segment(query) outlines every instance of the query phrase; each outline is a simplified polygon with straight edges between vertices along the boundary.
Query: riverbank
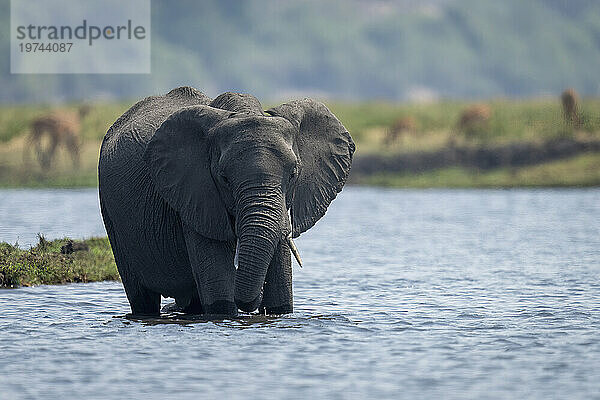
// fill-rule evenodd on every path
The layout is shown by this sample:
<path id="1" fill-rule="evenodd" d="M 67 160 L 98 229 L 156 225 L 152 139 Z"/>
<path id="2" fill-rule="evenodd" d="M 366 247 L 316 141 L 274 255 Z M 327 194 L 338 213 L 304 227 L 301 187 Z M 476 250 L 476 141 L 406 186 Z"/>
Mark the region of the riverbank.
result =
<path id="1" fill-rule="evenodd" d="M 600 153 L 587 153 L 576 157 L 517 168 L 505 167 L 488 170 L 480 170 L 461 167 L 450 167 L 415 173 L 395 173 L 381 172 L 370 175 L 360 175 L 352 177 L 352 183 L 363 185 L 402 188 L 522 188 L 529 187 L 533 188 L 556 187 L 570 188 L 585 187 L 600 187 Z"/>
<path id="2" fill-rule="evenodd" d="M 398 187 L 499 187 L 544 186 L 555 187 L 600 186 L 600 99 L 583 99 L 580 104 L 580 123 L 574 127 L 564 121 L 558 98 L 524 100 L 494 100 L 479 102 L 489 108 L 489 119 L 470 130 L 461 129 L 458 124 L 462 112 L 475 103 L 448 101 L 429 104 L 398 104 L 381 102 L 359 103 L 327 103 L 350 132 L 358 145 L 349 184 L 378 185 Z M 97 160 L 102 137 L 114 120 L 130 107 L 129 103 L 92 104 L 90 114 L 81 121 L 80 164 L 74 165 L 67 150 L 59 146 L 51 168 L 41 168 L 28 139 L 30 123 L 37 117 L 56 112 L 75 111 L 79 105 L 74 104 L 52 109 L 46 106 L 0 106 L 0 187 L 45 187 L 68 188 L 97 186 Z M 406 121 L 403 130 L 390 134 L 391 129 L 400 121 Z"/>
<path id="3" fill-rule="evenodd" d="M 500 187 L 570 187 L 600 186 L 600 140 L 585 140 L 569 138 L 559 138 L 540 143 L 517 143 L 495 146 L 478 146 L 448 147 L 441 150 L 406 153 L 384 156 L 377 154 L 367 155 L 356 159 L 353 165 L 351 182 L 361 184 L 381 186 L 423 188 L 430 187 L 475 187 L 479 188 Z"/>
<path id="4" fill-rule="evenodd" d="M 91 282 L 120 279 L 114 260 L 108 238 L 93 238 L 81 241 L 73 241 L 69 239 L 63 239 L 48 241 L 40 235 L 38 244 L 27 251 L 16 246 L 4 242 L 0 243 L 0 288 L 13 288 L 23 286 L 32 286 L 46 284 L 60 284 L 80 282 Z"/>

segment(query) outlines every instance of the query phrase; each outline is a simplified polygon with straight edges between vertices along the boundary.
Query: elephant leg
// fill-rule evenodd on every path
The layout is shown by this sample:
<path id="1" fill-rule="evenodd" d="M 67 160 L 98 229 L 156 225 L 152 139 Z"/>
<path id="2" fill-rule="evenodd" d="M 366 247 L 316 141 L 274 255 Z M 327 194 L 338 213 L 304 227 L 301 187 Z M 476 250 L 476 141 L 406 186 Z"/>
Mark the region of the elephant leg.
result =
<path id="1" fill-rule="evenodd" d="M 161 298 L 160 294 L 144 287 L 140 285 L 137 279 L 129 279 L 124 276 L 122 276 L 123 285 L 132 310 L 132 315 L 141 317 L 146 316 L 158 316 L 160 313 L 160 304 Z"/>
<path id="2" fill-rule="evenodd" d="M 203 314 L 204 312 L 201 301 L 199 295 L 199 291 L 195 291 L 197 292 L 187 301 L 183 302 L 176 298 L 176 303 L 180 310 L 182 312 L 190 314 Z"/>
<path id="3" fill-rule="evenodd" d="M 137 278 L 130 273 L 132 264 L 132 256 L 127 254 L 121 250 L 126 247 L 121 245 L 117 236 L 117 232 L 114 228 L 112 221 L 108 215 L 102 195 L 101 194 L 100 199 L 101 212 L 113 252 L 115 260 L 133 315 L 138 316 L 157 316 L 160 312 L 161 295 L 142 286 Z"/>
<path id="4" fill-rule="evenodd" d="M 291 252 L 287 243 L 281 240 L 275 251 L 274 256 L 268 268 L 263 289 L 263 299 L 259 309 L 260 313 L 271 314 L 284 314 L 293 312 L 292 268 L 291 261 Z"/>
<path id="5" fill-rule="evenodd" d="M 234 267 L 235 243 L 219 241 L 204 237 L 192 229 L 184 227 L 184 235 L 191 266 L 198 290 L 199 297 L 204 313 L 209 314 L 218 314 L 237 315 L 237 308 L 234 298 L 235 265 Z"/>

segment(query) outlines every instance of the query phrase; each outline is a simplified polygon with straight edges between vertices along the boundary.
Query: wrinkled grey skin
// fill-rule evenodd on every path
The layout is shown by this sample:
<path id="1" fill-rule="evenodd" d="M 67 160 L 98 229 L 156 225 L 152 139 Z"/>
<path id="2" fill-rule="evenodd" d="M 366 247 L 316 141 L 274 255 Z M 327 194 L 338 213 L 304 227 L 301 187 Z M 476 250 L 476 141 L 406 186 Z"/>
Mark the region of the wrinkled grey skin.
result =
<path id="1" fill-rule="evenodd" d="M 264 112 L 258 100 L 247 94 L 225 93 L 212 100 L 192 87 L 181 87 L 163 96 L 149 97 L 137 103 L 114 123 L 105 136 L 101 149 L 99 164 L 99 191 L 102 215 L 128 299 L 134 315 L 155 315 L 159 313 L 160 295 L 175 298 L 177 305 L 187 312 L 236 315 L 238 309 L 249 312 L 259 309 L 268 313 L 288 313 L 293 311 L 291 254 L 286 238 L 291 233 L 295 238 L 315 224 L 344 185 L 351 166 L 354 144 L 346 129 L 323 104 L 307 99 L 288 103 Z M 239 247 L 237 271 L 234 265 L 236 243 Z"/>

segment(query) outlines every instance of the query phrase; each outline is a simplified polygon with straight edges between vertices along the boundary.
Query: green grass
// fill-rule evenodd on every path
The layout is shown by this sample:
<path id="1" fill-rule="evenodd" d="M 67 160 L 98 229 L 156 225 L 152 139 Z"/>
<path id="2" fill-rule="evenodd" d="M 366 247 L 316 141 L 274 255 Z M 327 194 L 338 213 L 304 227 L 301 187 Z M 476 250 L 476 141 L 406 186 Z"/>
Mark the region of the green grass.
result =
<path id="1" fill-rule="evenodd" d="M 79 187 L 97 187 L 97 162 L 101 141 L 107 130 L 118 117 L 130 107 L 131 103 L 119 102 L 91 104 L 91 111 L 81 123 L 81 163 L 76 169 L 72 164 L 70 156 L 64 149 L 59 147 L 55 160 L 50 170 L 43 170 L 37 161 L 36 157 L 27 140 L 30 124 L 37 117 L 58 111 L 69 110 L 76 111 L 80 104 L 70 104 L 58 107 L 52 107 L 45 105 L 38 105 L 0 106 L 0 187 L 58 187 L 62 188 Z"/>
<path id="2" fill-rule="evenodd" d="M 577 137 L 596 140 L 600 140 L 600 99 L 584 99 L 579 103 L 583 125 L 576 130 L 564 123 L 559 98 L 544 98 L 525 100 L 497 99 L 477 102 L 490 105 L 491 115 L 489 123 L 475 137 L 468 137 L 457 129 L 457 122 L 462 110 L 472 103 L 457 101 L 444 101 L 436 103 L 422 104 L 376 102 L 354 103 L 328 102 L 329 106 L 351 133 L 357 145 L 357 158 L 367 154 L 385 155 L 438 150 L 452 143 L 462 146 L 490 146 L 515 142 L 539 142 L 558 137 Z M 133 102 L 93 103 L 90 114 L 83 120 L 81 133 L 82 143 L 81 166 L 74 168 L 67 153 L 63 150 L 58 151 L 56 162 L 50 170 L 42 170 L 27 144 L 28 126 L 35 117 L 57 110 L 75 110 L 79 104 L 69 104 L 61 107 L 39 106 L 0 106 L 0 187 L 97 187 L 97 162 L 101 140 L 109 127 Z M 422 175 L 391 177 L 383 173 L 365 180 L 370 184 L 388 184 L 390 180 L 401 182 L 401 186 L 411 185 L 426 186 L 431 182 L 438 186 L 460 181 L 460 186 L 482 186 L 479 172 L 449 168 L 445 171 L 428 172 L 425 179 Z M 590 177 L 580 177 L 580 172 L 574 169 L 564 172 L 578 175 L 570 178 L 540 178 L 539 182 L 534 182 L 534 177 L 526 180 L 516 178 L 513 170 L 508 176 L 503 171 L 494 171 L 485 174 L 502 175 L 502 185 L 514 186 L 524 184 L 546 185 L 577 184 L 582 181 L 596 182 L 594 172 L 587 172 Z M 416 122 L 416 131 L 405 135 L 392 143 L 385 143 L 386 130 L 395 120 L 407 116 L 414 118 Z M 448 179 L 434 178 L 441 173 L 456 176 Z"/>
<path id="3" fill-rule="evenodd" d="M 80 150 L 80 167 L 74 167 L 70 156 L 62 147 L 58 149 L 52 168 L 48 170 L 43 170 L 37 161 L 33 150 L 28 147 L 25 137 L 20 136 L 15 138 L 8 143 L 0 144 L 0 187 L 58 187 L 62 188 L 79 187 L 97 187 L 97 162 L 101 142 L 97 140 L 85 140 L 82 144 Z"/>
<path id="4" fill-rule="evenodd" d="M 114 260 L 110 246 L 107 238 L 94 238 L 81 241 L 74 241 L 74 243 L 87 246 L 86 250 L 76 251 L 70 254 L 61 254 L 61 246 L 65 245 L 69 239 L 64 239 L 48 241 L 40 235 L 38 245 L 28 250 L 23 250 L 16 246 L 4 242 L 0 243 L 0 288 L 8 288 L 46 284 L 60 284 L 76 282 L 89 282 L 120 279 Z"/>
<path id="5" fill-rule="evenodd" d="M 361 151 L 366 152 L 396 152 L 405 150 L 406 145 L 424 148 L 438 148 L 445 145 L 450 138 L 460 141 L 468 140 L 456 127 L 462 110 L 471 103 L 455 101 L 444 101 L 439 103 L 423 104 L 373 102 L 369 103 L 334 103 L 329 106 L 351 133 Z M 515 141 L 537 141 L 576 134 L 564 121 L 560 102 L 554 98 L 542 99 L 518 100 L 499 99 L 477 102 L 490 106 L 491 116 L 488 126 L 477 137 L 469 139 L 473 145 L 486 144 L 497 144 Z M 383 137 L 385 131 L 395 120 L 408 116 L 413 117 L 417 123 L 417 131 L 404 143 L 399 143 L 391 149 L 384 144 Z M 580 132 L 596 135 L 600 133 L 600 99 L 583 99 L 579 105 L 583 123 Z M 429 146 L 417 146 L 420 144 L 429 143 Z M 437 137 L 437 141 L 430 138 Z"/>
<path id="6" fill-rule="evenodd" d="M 0 143 L 5 143 L 18 136 L 26 135 L 29 131 L 29 127 L 32 121 L 37 117 L 58 111 L 76 111 L 81 104 L 68 104 L 61 106 L 39 105 L 4 105 L 0 107 Z M 115 103 L 103 103 L 91 104 L 91 110 L 82 123 L 82 129 L 80 134 L 83 139 L 100 140 L 115 120 L 134 103 L 117 102 Z"/>
<path id="7" fill-rule="evenodd" d="M 369 141 L 369 131 L 375 128 L 386 128 L 400 117 L 411 116 L 417 120 L 417 133 L 421 136 L 426 136 L 432 132 L 454 130 L 461 111 L 472 102 L 456 101 L 443 101 L 425 104 L 378 102 L 347 103 L 339 102 L 326 102 L 333 112 L 344 124 L 359 145 L 364 141 Z M 558 98 L 520 100 L 498 99 L 476 102 L 489 105 L 492 112 L 489 128 L 484 134 L 491 140 L 504 138 L 512 140 L 519 139 L 546 138 L 562 135 L 571 129 L 563 122 L 561 107 Z M 48 105 L 5 105 L 0 107 L 0 143 L 7 142 L 16 137 L 27 133 L 29 125 L 36 117 L 58 110 L 76 110 L 79 104 L 70 104 L 62 106 L 52 107 Z M 135 102 L 100 103 L 91 104 L 91 113 L 83 120 L 81 135 L 85 140 L 101 140 L 112 123 Z M 580 101 L 580 108 L 583 119 L 582 131 L 593 132 L 600 132 L 600 99 L 587 98 Z"/>
<path id="8" fill-rule="evenodd" d="M 381 173 L 374 175 L 360 178 L 356 183 L 371 185 L 391 187 L 420 188 L 443 187 L 464 188 L 517 187 L 577 187 L 600 186 L 600 153 L 587 153 L 569 159 L 559 160 L 521 168 L 501 168 L 489 171 L 480 171 L 458 167 L 440 169 L 416 174 L 393 174 Z"/>

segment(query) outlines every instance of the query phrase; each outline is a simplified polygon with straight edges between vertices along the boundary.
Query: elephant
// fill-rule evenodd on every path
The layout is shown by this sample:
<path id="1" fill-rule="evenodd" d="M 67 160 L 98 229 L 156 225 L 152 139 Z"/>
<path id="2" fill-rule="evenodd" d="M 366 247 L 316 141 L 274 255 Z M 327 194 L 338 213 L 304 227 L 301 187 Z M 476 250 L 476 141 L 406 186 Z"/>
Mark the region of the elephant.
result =
<path id="1" fill-rule="evenodd" d="M 164 95 L 145 98 L 131 107 L 108 129 L 101 146 L 98 169 L 101 213 L 121 278 L 133 315 L 152 316 L 159 314 L 161 296 L 174 298 L 178 308 L 187 313 L 237 316 L 238 311 L 283 314 L 293 312 L 292 273 L 291 255 L 301 261 L 292 240 L 313 226 L 325 213 L 329 205 L 342 189 L 349 175 L 355 146 L 349 132 L 324 104 L 310 99 L 292 101 L 264 111 L 259 101 L 253 95 L 227 92 L 213 99 L 192 87 L 179 87 Z"/>

